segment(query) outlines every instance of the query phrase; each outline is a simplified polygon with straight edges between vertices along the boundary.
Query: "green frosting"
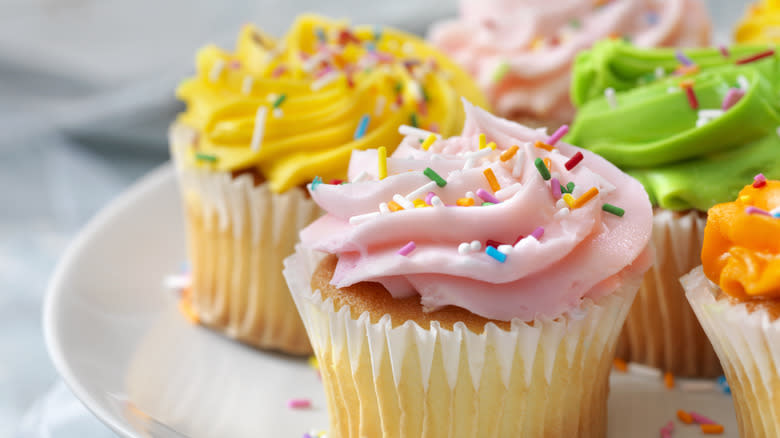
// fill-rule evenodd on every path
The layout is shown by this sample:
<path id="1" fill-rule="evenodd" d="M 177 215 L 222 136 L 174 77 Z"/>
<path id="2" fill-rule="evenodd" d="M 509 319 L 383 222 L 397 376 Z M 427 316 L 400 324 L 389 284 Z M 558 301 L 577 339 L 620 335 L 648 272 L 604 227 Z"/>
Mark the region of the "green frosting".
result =
<path id="1" fill-rule="evenodd" d="M 680 64 L 673 49 L 640 49 L 622 41 L 604 41 L 577 57 L 573 73 L 572 100 L 579 108 L 576 119 L 565 141 L 591 150 L 603 156 L 640 181 L 647 190 L 653 204 L 669 210 L 695 209 L 705 211 L 715 204 L 733 200 L 744 185 L 760 172 L 772 179 L 780 179 L 780 138 L 777 131 L 780 124 L 780 59 L 777 54 L 748 64 L 738 65 L 734 61 L 766 50 L 767 46 L 737 46 L 729 48 L 730 56 L 725 58 L 718 49 L 696 49 L 683 52 L 700 68 L 698 73 L 681 76 L 671 74 Z M 739 88 L 740 82 L 748 84 L 746 94 L 729 110 L 697 126 L 701 111 L 718 110 L 730 88 Z M 690 79 L 699 104 L 699 110 L 693 110 L 679 83 Z M 604 95 L 607 88 L 615 89 L 617 106 L 612 107 Z M 664 68 L 663 78 L 655 78 L 658 67 Z"/>

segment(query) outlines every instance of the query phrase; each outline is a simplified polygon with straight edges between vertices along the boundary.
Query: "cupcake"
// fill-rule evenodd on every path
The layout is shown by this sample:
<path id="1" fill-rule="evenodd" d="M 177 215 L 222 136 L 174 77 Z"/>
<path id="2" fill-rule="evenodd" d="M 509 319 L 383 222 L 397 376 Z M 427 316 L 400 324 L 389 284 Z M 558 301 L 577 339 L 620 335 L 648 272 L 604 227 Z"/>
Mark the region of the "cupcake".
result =
<path id="1" fill-rule="evenodd" d="M 604 41 L 577 58 L 573 74 L 572 98 L 579 111 L 567 139 L 601 155 L 640 181 L 647 191 L 654 206 L 654 227 L 655 265 L 647 274 L 626 324 L 618 349 L 617 357 L 657 367 L 681 376 L 712 377 L 722 373 L 716 356 L 686 301 L 678 279 L 698 264 L 707 209 L 718 203 L 733 199 L 746 179 L 765 168 L 770 177 L 780 177 L 780 139 L 776 133 L 780 120 L 778 56 L 766 46 L 738 46 L 716 49 L 639 49 L 619 41 Z"/>
<path id="2" fill-rule="evenodd" d="M 542 0 L 460 0 L 460 17 L 434 25 L 428 39 L 468 70 L 477 80 L 497 114 L 534 126 L 558 126 L 571 121 L 575 112 L 569 98 L 570 70 L 577 53 L 592 46 L 596 41 L 607 38 L 624 38 L 641 47 L 706 45 L 710 42 L 711 26 L 705 6 L 701 0 L 617 0 L 613 1 L 573 0 L 562 2 Z"/>
<path id="3" fill-rule="evenodd" d="M 352 152 L 348 185 L 310 184 L 311 197 L 327 213 L 301 232 L 301 245 L 285 262 L 285 276 L 310 337 L 322 372 L 330 418 L 330 433 L 336 436 L 399 437 L 442 436 L 521 436 L 526 437 L 605 436 L 608 381 L 616 339 L 642 277 L 650 262 L 651 206 L 641 185 L 595 154 L 558 141 L 561 133 L 550 135 L 495 117 L 466 103 L 467 118 L 461 136 L 446 138 L 418 132 L 406 137 L 388 159 L 383 149 Z"/>
<path id="4" fill-rule="evenodd" d="M 330 183 L 345 178 L 351 151 L 381 144 L 391 146 L 400 142 L 399 124 L 451 134 L 460 129 L 464 117 L 457 100 L 463 95 L 483 105 L 481 94 L 466 73 L 420 39 L 394 29 L 369 26 L 350 27 L 346 22 L 302 15 L 284 38 L 278 41 L 250 25 L 243 28 L 233 53 L 208 45 L 197 54 L 197 74 L 180 85 L 177 94 L 187 105 L 170 130 L 171 153 L 176 166 L 184 202 L 192 277 L 191 306 L 201 322 L 251 345 L 300 355 L 312 352 L 281 273 L 283 258 L 292 253 L 300 230 L 322 213 L 303 187 L 317 175 Z"/>
<path id="5" fill-rule="evenodd" d="M 777 437 L 780 432 L 780 405 L 777 399 L 777 389 L 780 385 L 780 349 L 780 256 L 780 181 L 768 181 L 760 174 L 752 184 L 745 187 L 734 201 L 716 205 L 709 210 L 701 256 L 702 264 L 681 279 L 688 300 L 712 343 L 724 369 L 733 398 L 741 437 Z"/>
<path id="6" fill-rule="evenodd" d="M 780 3 L 776 0 L 763 0 L 750 6 L 742 20 L 735 29 L 734 36 L 735 41 L 742 43 L 761 43 L 776 42 L 780 41 Z"/>

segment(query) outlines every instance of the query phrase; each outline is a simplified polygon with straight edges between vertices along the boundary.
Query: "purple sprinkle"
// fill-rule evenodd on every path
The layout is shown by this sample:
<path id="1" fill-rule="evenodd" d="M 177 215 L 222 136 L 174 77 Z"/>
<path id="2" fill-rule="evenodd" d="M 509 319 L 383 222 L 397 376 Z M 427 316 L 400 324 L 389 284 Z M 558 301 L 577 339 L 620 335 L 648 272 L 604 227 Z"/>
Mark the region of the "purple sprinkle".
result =
<path id="1" fill-rule="evenodd" d="M 754 185 L 757 184 L 765 183 L 766 182 L 766 178 L 761 172 L 754 177 Z"/>
<path id="2" fill-rule="evenodd" d="M 739 88 L 730 88 L 725 97 L 722 103 L 721 109 L 725 111 L 729 109 L 737 103 L 744 95 L 745 91 Z"/>
<path id="3" fill-rule="evenodd" d="M 561 138 L 569 132 L 569 126 L 567 125 L 563 125 L 551 136 L 550 136 L 547 142 L 550 146 L 554 146 Z"/>
<path id="4" fill-rule="evenodd" d="M 719 48 L 721 53 L 723 57 L 727 58 L 731 56 L 730 55 L 728 48 L 724 45 L 720 45 Z"/>
<path id="5" fill-rule="evenodd" d="M 481 189 L 477 189 L 476 194 L 478 196 L 485 201 L 490 203 L 497 204 L 501 202 L 491 194 L 485 190 L 480 188 Z"/>
<path id="6" fill-rule="evenodd" d="M 716 422 L 709 418 L 705 416 L 692 411 L 690 413 L 691 417 L 696 423 L 701 424 L 717 424 Z"/>
<path id="7" fill-rule="evenodd" d="M 693 65 L 693 61 L 684 54 L 681 50 L 677 50 L 676 53 L 676 57 L 680 63 L 686 66 L 690 66 Z"/>
<path id="8" fill-rule="evenodd" d="M 399 255 L 406 256 L 410 253 L 415 250 L 416 246 L 414 241 L 409 241 L 406 245 L 401 248 L 398 252 Z"/>
<path id="9" fill-rule="evenodd" d="M 746 214 L 757 214 L 761 215 L 772 216 L 768 212 L 762 209 L 752 206 L 750 206 L 745 209 Z"/>
<path id="10" fill-rule="evenodd" d="M 232 60 L 229 64 L 229 68 L 234 69 L 232 70 L 237 70 L 241 68 L 241 62 L 237 60 Z"/>
<path id="11" fill-rule="evenodd" d="M 425 203 L 428 205 L 432 205 L 432 198 L 436 196 L 437 195 L 433 192 L 428 192 L 425 198 Z"/>
<path id="12" fill-rule="evenodd" d="M 562 195 L 561 190 L 561 186 L 559 180 L 556 178 L 551 178 L 550 182 L 552 194 L 555 200 L 556 200 L 560 199 Z"/>
<path id="13" fill-rule="evenodd" d="M 533 237 L 538 241 L 539 240 L 540 240 L 544 233 L 544 228 L 542 227 L 538 227 L 529 235 Z"/>

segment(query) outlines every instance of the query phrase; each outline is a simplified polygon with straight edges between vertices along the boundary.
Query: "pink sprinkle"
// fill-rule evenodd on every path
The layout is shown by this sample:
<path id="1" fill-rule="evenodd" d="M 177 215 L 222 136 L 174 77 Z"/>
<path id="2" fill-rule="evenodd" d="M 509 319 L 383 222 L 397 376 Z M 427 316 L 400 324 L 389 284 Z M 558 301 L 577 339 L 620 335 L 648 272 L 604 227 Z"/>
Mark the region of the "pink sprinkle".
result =
<path id="1" fill-rule="evenodd" d="M 555 200 L 556 200 L 560 199 L 562 195 L 561 190 L 561 186 L 559 180 L 556 178 L 551 178 L 550 182 L 552 194 Z"/>
<path id="2" fill-rule="evenodd" d="M 319 79 L 334 70 L 333 69 L 329 64 L 320 69 L 315 75 L 315 78 Z"/>
<path id="3" fill-rule="evenodd" d="M 415 250 L 416 246 L 414 241 L 410 241 L 397 252 L 399 255 L 406 256 L 410 253 Z"/>
<path id="4" fill-rule="evenodd" d="M 766 178 L 761 172 L 754 177 L 753 188 L 758 188 L 762 187 L 767 184 L 766 183 Z"/>
<path id="5" fill-rule="evenodd" d="M 673 421 L 669 421 L 665 426 L 660 429 L 660 432 L 661 438 L 671 438 L 672 434 L 674 430 L 674 423 Z"/>
<path id="6" fill-rule="evenodd" d="M 287 407 L 291 409 L 303 409 L 311 407 L 311 402 L 309 399 L 305 399 L 301 398 L 302 399 L 291 399 L 287 401 Z"/>
<path id="7" fill-rule="evenodd" d="M 670 432 L 674 431 L 674 427 L 675 427 L 674 421 L 671 421 L 671 420 L 665 425 L 664 429 L 668 430 Z"/>
<path id="8" fill-rule="evenodd" d="M 569 126 L 567 125 L 562 125 L 553 135 L 548 138 L 547 144 L 553 146 L 565 135 L 569 132 Z"/>
<path id="9" fill-rule="evenodd" d="M 432 199 L 437 195 L 433 192 L 428 192 L 428 193 L 425 198 L 425 203 L 428 205 L 432 205 Z"/>
<path id="10" fill-rule="evenodd" d="M 439 127 L 437 123 L 431 123 L 428 128 L 429 131 L 435 133 L 439 133 Z"/>
<path id="11" fill-rule="evenodd" d="M 722 56 L 727 58 L 731 56 L 730 55 L 728 48 L 724 45 L 720 45 L 719 48 L 722 55 Z"/>
<path id="12" fill-rule="evenodd" d="M 691 417 L 696 423 L 701 424 L 719 424 L 705 416 L 692 411 L 690 413 Z"/>
<path id="13" fill-rule="evenodd" d="M 744 95 L 745 91 L 739 88 L 731 88 L 727 93 L 722 103 L 721 109 L 725 111 L 729 109 L 739 101 Z"/>
<path id="14" fill-rule="evenodd" d="M 229 68 L 234 69 L 232 70 L 237 70 L 241 68 L 241 62 L 238 60 L 234 60 L 229 63 Z"/>
<path id="15" fill-rule="evenodd" d="M 544 229 L 543 227 L 539 227 L 533 231 L 530 235 L 530 236 L 534 237 L 537 241 L 540 240 L 544 233 Z"/>
<path id="16" fill-rule="evenodd" d="M 272 77 L 276 78 L 277 77 L 281 76 L 286 70 L 286 69 L 287 68 L 282 65 L 280 65 L 275 68 L 272 73 Z"/>
<path id="17" fill-rule="evenodd" d="M 752 206 L 750 206 L 745 209 L 746 214 L 756 214 L 768 216 L 771 216 L 770 213 L 762 209 Z"/>
<path id="18" fill-rule="evenodd" d="M 491 194 L 483 189 L 479 188 L 481 189 L 477 189 L 476 194 L 478 196 L 485 201 L 490 203 L 497 204 L 501 202 Z"/>

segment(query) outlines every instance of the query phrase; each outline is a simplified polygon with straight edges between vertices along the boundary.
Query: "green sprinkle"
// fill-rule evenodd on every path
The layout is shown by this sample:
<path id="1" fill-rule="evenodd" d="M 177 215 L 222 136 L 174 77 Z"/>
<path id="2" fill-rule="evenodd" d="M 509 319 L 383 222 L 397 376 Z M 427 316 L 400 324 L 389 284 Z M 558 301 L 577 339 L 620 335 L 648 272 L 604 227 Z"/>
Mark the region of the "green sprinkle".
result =
<path id="1" fill-rule="evenodd" d="M 602 210 L 606 211 L 619 217 L 623 217 L 625 210 L 619 207 L 612 205 L 608 203 L 604 203 L 602 207 Z"/>
<path id="2" fill-rule="evenodd" d="M 198 160 L 212 162 L 216 162 L 218 159 L 218 157 L 214 155 L 200 153 L 196 153 L 194 157 Z"/>
<path id="3" fill-rule="evenodd" d="M 537 169 L 544 180 L 549 180 L 551 177 L 551 175 L 543 160 L 540 158 L 536 158 L 534 162 L 534 164 Z"/>
<path id="4" fill-rule="evenodd" d="M 622 38 L 626 43 L 631 43 L 632 41 L 630 35 L 623 35 Z"/>
<path id="5" fill-rule="evenodd" d="M 435 182 L 439 187 L 443 187 L 446 186 L 447 182 L 437 173 L 432 169 L 428 166 L 423 172 L 428 178 Z"/>
<path id="6" fill-rule="evenodd" d="M 484 202 L 481 204 L 484 208 L 484 206 L 488 206 L 495 205 L 494 203 L 490 202 Z"/>
<path id="7" fill-rule="evenodd" d="M 273 108 L 277 108 L 284 102 L 286 98 L 286 94 L 284 93 L 283 92 L 273 103 Z"/>
<path id="8" fill-rule="evenodd" d="M 493 74 L 492 82 L 497 83 L 501 81 L 506 75 L 510 69 L 510 64 L 506 61 L 502 61 L 500 65 L 496 69 Z"/>
<path id="9" fill-rule="evenodd" d="M 424 87 L 420 86 L 420 90 L 424 101 L 427 102 L 431 101 L 430 100 L 430 97 L 427 91 Z"/>
<path id="10" fill-rule="evenodd" d="M 375 41 L 379 41 L 381 39 L 382 35 L 382 27 L 378 26 L 377 25 L 374 29 L 374 39 Z"/>
<path id="11" fill-rule="evenodd" d="M 403 87 L 401 82 L 397 82 L 394 87 L 394 89 L 395 93 L 399 93 L 401 92 Z"/>
<path id="12" fill-rule="evenodd" d="M 410 122 L 411 126 L 417 128 L 418 126 L 418 122 L 416 113 L 412 113 L 410 117 Z"/>
<path id="13" fill-rule="evenodd" d="M 569 25 L 573 28 L 578 29 L 581 27 L 581 23 L 578 19 L 574 18 L 569 21 Z"/>
<path id="14" fill-rule="evenodd" d="M 575 183 L 572 181 L 573 182 L 569 182 L 566 187 L 567 188 L 567 192 L 571 194 L 573 191 L 575 187 Z"/>

